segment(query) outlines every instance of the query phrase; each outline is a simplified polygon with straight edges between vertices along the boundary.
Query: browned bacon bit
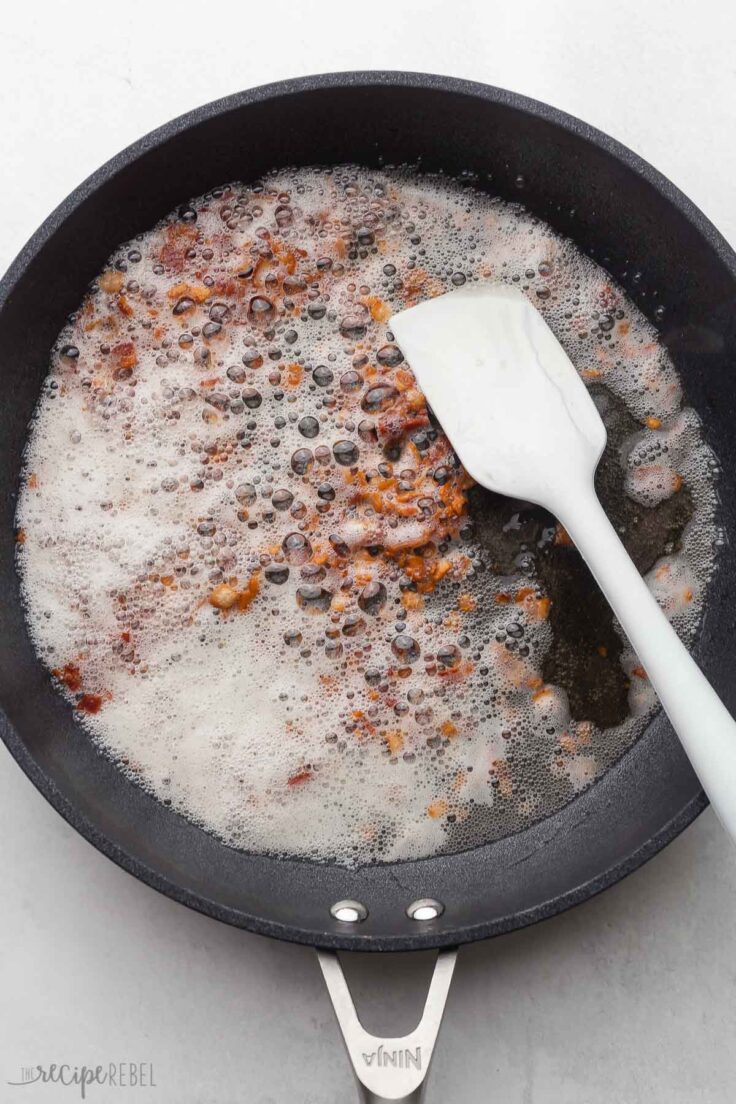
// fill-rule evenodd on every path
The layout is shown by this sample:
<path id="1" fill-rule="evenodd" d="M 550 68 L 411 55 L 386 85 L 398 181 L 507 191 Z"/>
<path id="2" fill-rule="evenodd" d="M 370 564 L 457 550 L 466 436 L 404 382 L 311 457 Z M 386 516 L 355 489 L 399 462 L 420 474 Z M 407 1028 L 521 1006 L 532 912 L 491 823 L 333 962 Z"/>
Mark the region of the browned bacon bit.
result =
<path id="1" fill-rule="evenodd" d="M 168 226 L 165 233 L 165 242 L 159 253 L 159 259 L 162 265 L 171 272 L 182 272 L 186 265 L 186 258 L 188 250 L 192 247 L 197 237 L 197 228 L 185 223 L 177 222 Z"/>
<path id="2" fill-rule="evenodd" d="M 109 294 L 120 292 L 124 283 L 124 277 L 123 272 L 112 270 L 103 273 L 98 280 L 101 290 Z"/>
<path id="3" fill-rule="evenodd" d="M 301 785 L 310 780 L 313 776 L 311 771 L 304 769 L 289 777 L 287 784 L 292 787 Z"/>
<path id="4" fill-rule="evenodd" d="M 246 610 L 260 591 L 260 581 L 258 573 L 254 573 L 249 580 L 245 587 L 240 590 L 230 583 L 224 582 L 217 585 L 209 594 L 208 601 L 212 606 L 221 611 L 227 611 L 235 607 L 240 611 Z"/>
<path id="5" fill-rule="evenodd" d="M 413 552 L 401 552 L 394 557 L 403 569 L 410 580 L 416 584 L 417 591 L 422 594 L 432 593 L 440 580 L 452 570 L 452 564 L 450 560 L 438 557 L 432 545 L 428 546 L 423 555 Z"/>
<path id="6" fill-rule="evenodd" d="M 130 375 L 137 364 L 138 360 L 134 344 L 130 341 L 117 344 L 110 350 L 110 360 L 114 367 L 114 374 L 127 372 Z"/>
<path id="7" fill-rule="evenodd" d="M 378 322 L 387 322 L 391 316 L 392 312 L 391 306 L 377 296 L 366 296 L 363 300 L 364 305 L 369 309 L 372 319 Z"/>
<path id="8" fill-rule="evenodd" d="M 260 578 L 258 574 L 254 574 L 250 579 L 247 585 L 239 592 L 237 600 L 238 610 L 243 611 L 248 608 L 259 592 L 260 588 Z"/>
<path id="9" fill-rule="evenodd" d="M 80 671 L 77 665 L 70 663 L 61 668 L 52 669 L 52 674 L 72 692 L 76 692 L 80 690 L 82 686 L 82 680 Z"/>
<path id="10" fill-rule="evenodd" d="M 213 289 L 203 284 L 195 283 L 190 284 L 186 283 L 178 283 L 167 290 L 168 299 L 177 300 L 184 298 L 190 299 L 194 303 L 204 303 L 213 293 Z"/>
<path id="11" fill-rule="evenodd" d="M 439 799 L 430 803 L 427 807 L 427 815 L 433 819 L 438 819 L 444 816 L 448 812 L 449 806 L 448 802 L 443 799 Z"/>
<path id="12" fill-rule="evenodd" d="M 93 715 L 99 712 L 103 703 L 103 699 L 101 695 L 95 694 L 89 694 L 85 693 L 79 698 L 76 704 L 76 710 Z"/>
<path id="13" fill-rule="evenodd" d="M 382 734 L 388 751 L 391 756 L 396 756 L 402 752 L 404 748 L 404 737 L 400 730 L 390 730 Z"/>
<path id="14" fill-rule="evenodd" d="M 411 433 L 429 428 L 431 423 L 425 409 L 419 412 L 415 411 L 410 404 L 405 392 L 394 404 L 378 421 L 377 428 L 380 442 L 388 446 L 395 445 L 401 442 Z"/>

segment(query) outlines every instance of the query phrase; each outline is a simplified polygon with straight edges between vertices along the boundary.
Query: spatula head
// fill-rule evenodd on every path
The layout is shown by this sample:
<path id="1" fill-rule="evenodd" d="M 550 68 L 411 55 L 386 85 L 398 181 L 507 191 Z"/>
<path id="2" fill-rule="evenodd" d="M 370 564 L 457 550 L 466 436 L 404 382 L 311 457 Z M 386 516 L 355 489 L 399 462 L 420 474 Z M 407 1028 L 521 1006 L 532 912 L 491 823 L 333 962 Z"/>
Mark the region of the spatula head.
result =
<path id="1" fill-rule="evenodd" d="M 589 485 L 606 442 L 606 431 L 596 407 L 574 366 L 539 312 L 519 290 L 502 285 L 471 286 L 439 296 L 392 316 L 390 327 L 431 406 L 467 471 L 477 482 L 490 489 L 547 506 L 552 510 L 583 481 Z"/>

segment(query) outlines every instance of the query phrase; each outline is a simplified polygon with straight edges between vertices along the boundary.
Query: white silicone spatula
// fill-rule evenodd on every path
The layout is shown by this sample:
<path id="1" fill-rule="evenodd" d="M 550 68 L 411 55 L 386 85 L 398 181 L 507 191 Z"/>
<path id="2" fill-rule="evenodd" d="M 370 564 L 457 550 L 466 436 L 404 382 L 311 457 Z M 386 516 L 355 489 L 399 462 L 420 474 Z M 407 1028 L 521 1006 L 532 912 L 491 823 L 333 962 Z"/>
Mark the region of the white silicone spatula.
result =
<path id="1" fill-rule="evenodd" d="M 736 840 L 736 724 L 680 640 L 629 557 L 596 496 L 593 477 L 606 442 L 606 430 L 587 389 L 544 319 L 519 290 L 499 285 L 485 285 L 445 294 L 395 315 L 389 324 L 419 383 L 466 470 L 481 486 L 544 506 L 558 517 L 588 564 L 634 648 L 717 813 L 732 837 Z"/>

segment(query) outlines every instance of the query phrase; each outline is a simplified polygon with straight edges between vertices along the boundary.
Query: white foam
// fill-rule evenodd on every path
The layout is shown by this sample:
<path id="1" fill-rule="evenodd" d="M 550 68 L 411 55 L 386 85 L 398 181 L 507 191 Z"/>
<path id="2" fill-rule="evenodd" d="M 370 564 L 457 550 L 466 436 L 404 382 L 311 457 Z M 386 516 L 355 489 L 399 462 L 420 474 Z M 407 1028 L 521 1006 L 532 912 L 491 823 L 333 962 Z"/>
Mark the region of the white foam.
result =
<path id="1" fill-rule="evenodd" d="M 24 535 L 19 561 L 32 639 L 51 670 L 64 671 L 70 698 L 100 709 L 79 715 L 91 733 L 141 785 L 239 848 L 358 862 L 428 855 L 444 847 L 469 845 L 508 830 L 509 809 L 520 824 L 550 812 L 595 777 L 633 741 L 654 701 L 648 683 L 632 673 L 631 720 L 604 734 L 571 720 L 565 691 L 541 685 L 540 673 L 551 630 L 523 572 L 501 579 L 475 567 L 483 553 L 473 540 L 457 540 L 463 517 L 436 520 L 446 505 L 431 472 L 450 458 L 442 433 L 422 454 L 407 445 L 393 477 L 410 468 L 433 516 L 407 498 L 406 517 L 376 515 L 374 493 L 396 502 L 397 484 L 383 488 L 378 473 L 365 488 L 328 454 L 300 476 L 289 465 L 294 450 L 354 442 L 362 472 L 386 462 L 380 448 L 358 432 L 359 422 L 381 417 L 360 409 L 367 387 L 386 382 L 402 387 L 419 416 L 425 414 L 406 368 L 376 353 L 391 342 L 384 318 L 413 301 L 474 278 L 517 282 L 540 307 L 584 377 L 607 386 L 645 426 L 622 450 L 629 495 L 649 507 L 686 484 L 696 508 L 681 549 L 654 567 L 649 582 L 680 631 L 689 639 L 698 625 L 715 541 L 713 459 L 657 334 L 602 270 L 518 206 L 495 201 L 450 180 L 345 167 L 331 172 L 304 169 L 268 177 L 258 190 L 235 185 L 193 202 L 197 222 L 175 214 L 119 251 L 59 339 L 29 441 L 17 521 Z M 404 610 L 399 582 L 407 565 L 401 552 L 431 540 L 448 544 L 433 558 L 450 564 L 433 592 L 406 599 L 422 608 Z M 317 559 L 328 556 L 324 580 L 305 580 L 293 561 L 284 584 L 268 582 L 266 567 L 287 562 L 281 543 L 294 532 L 307 535 Z M 209 599 L 223 583 L 241 595 L 256 576 L 261 589 L 244 611 L 216 609 Z M 510 620 L 508 598 L 530 653 L 525 658 L 496 640 Z M 330 611 L 300 607 L 296 590 L 310 583 L 331 591 Z M 371 579 L 385 586 L 386 602 L 375 615 L 360 608 L 359 594 Z M 393 646 L 400 616 L 421 655 L 404 663 Z M 458 667 L 444 668 L 436 653 L 449 644 L 458 648 Z M 311 374 L 319 364 L 333 371 L 332 385 L 316 385 Z M 271 499 L 279 488 L 294 496 L 290 509 L 276 510 Z M 174 314 L 190 293 L 180 283 L 209 298 Z M 274 309 L 257 318 L 252 297 L 269 297 Z M 509 769 L 510 748 L 525 761 L 523 777 Z M 317 418 L 317 437 L 302 436 L 299 421 Z M 454 469 L 444 488 L 462 493 L 462 473 Z M 258 389 L 262 403 L 250 410 L 244 389 Z M 348 371 L 360 376 L 355 392 L 340 384 Z M 325 481 L 335 489 L 332 502 L 316 493 Z M 328 542 L 331 535 L 350 549 L 339 556 Z M 394 554 L 373 556 L 365 547 L 377 544 Z M 625 652 L 623 664 L 631 675 L 637 660 Z M 61 354 L 70 343 L 80 351 L 75 359 Z"/>

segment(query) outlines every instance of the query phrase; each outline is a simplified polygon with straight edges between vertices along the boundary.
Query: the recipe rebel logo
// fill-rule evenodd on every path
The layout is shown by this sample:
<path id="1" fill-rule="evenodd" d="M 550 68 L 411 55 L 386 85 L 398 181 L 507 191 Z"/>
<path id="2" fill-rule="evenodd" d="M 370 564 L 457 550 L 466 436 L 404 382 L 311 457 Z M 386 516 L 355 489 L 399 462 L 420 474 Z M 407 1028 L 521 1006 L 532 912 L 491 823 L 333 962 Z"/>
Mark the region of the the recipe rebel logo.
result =
<path id="1" fill-rule="evenodd" d="M 94 1066 L 53 1063 L 47 1065 L 35 1064 L 21 1067 L 19 1077 L 6 1082 L 9 1087 L 20 1088 L 35 1084 L 62 1086 L 77 1091 L 80 1099 L 87 1100 L 88 1091 L 97 1087 L 134 1090 L 156 1088 L 153 1064 L 149 1062 L 113 1062 Z M 109 1096 L 105 1094 L 105 1100 L 110 1100 Z"/>

